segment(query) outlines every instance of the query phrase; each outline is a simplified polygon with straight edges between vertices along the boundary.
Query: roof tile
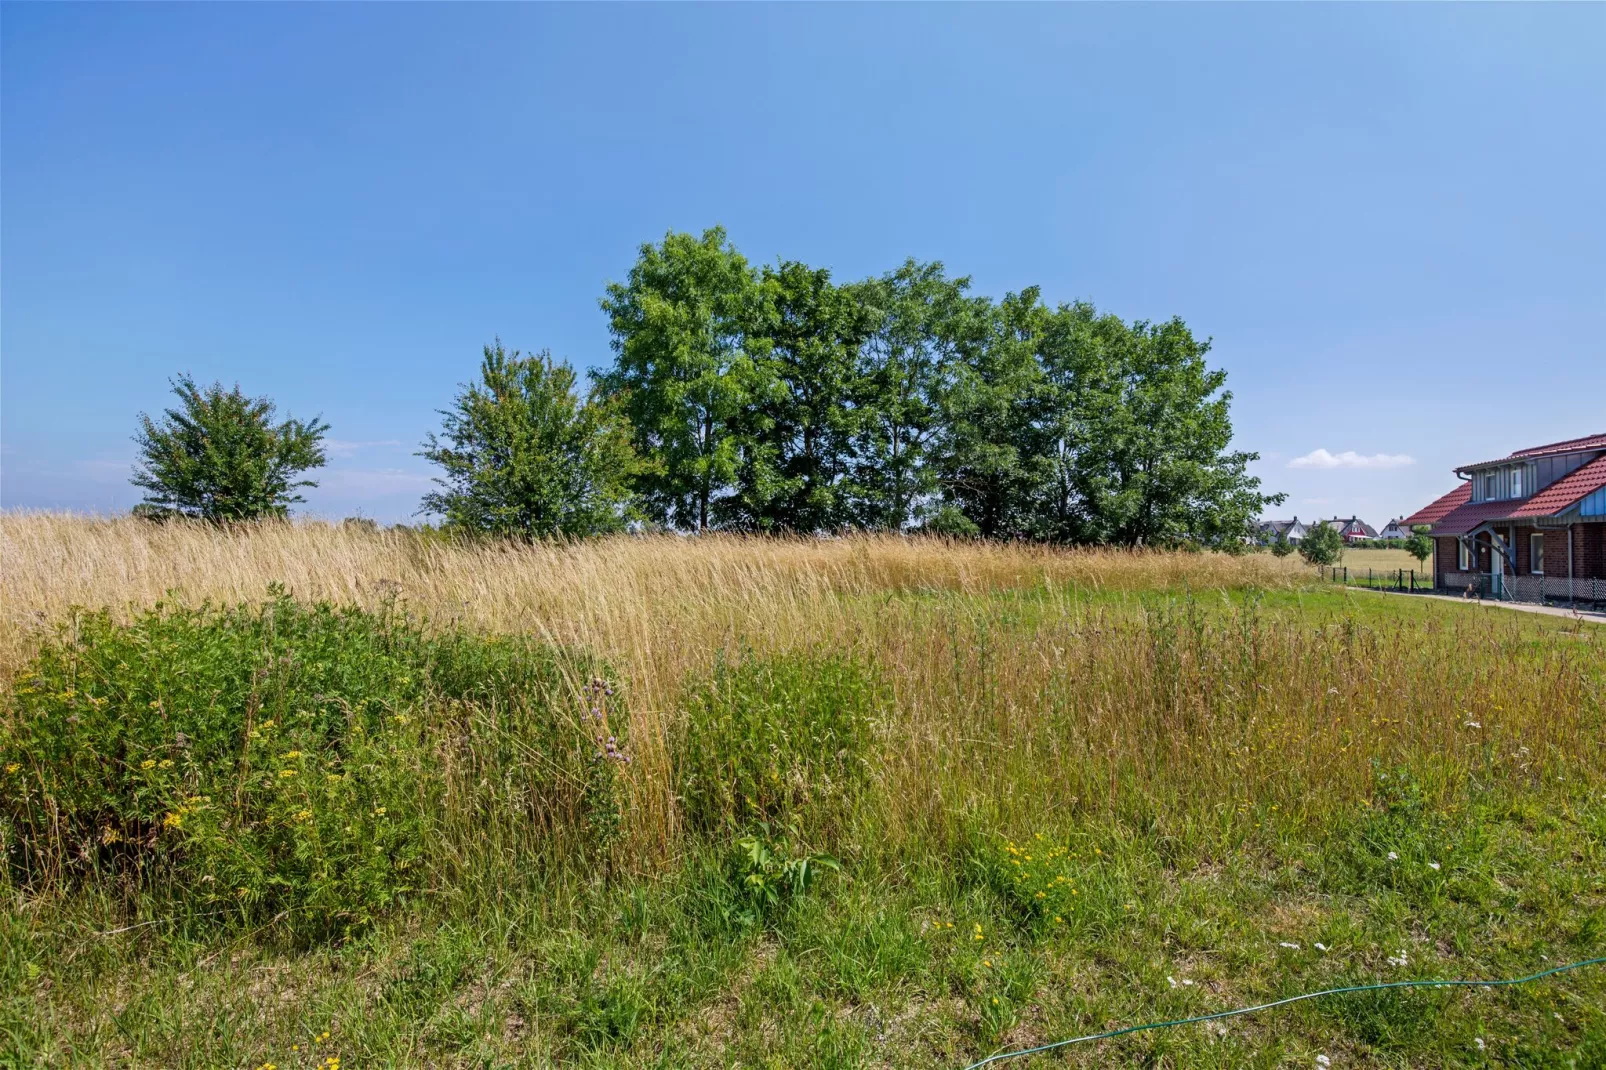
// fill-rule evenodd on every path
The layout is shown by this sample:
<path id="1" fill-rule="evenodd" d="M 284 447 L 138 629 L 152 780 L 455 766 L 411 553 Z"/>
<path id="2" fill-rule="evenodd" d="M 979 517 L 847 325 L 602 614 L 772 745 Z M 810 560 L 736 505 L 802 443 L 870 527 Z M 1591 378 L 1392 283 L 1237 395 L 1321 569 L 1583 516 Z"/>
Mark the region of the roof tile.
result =
<path id="1" fill-rule="evenodd" d="M 1577 452 L 1598 449 L 1606 449 L 1606 433 L 1600 433 L 1554 443 L 1531 447 L 1516 451 L 1503 457 L 1458 466 L 1457 471 L 1461 471 L 1518 460 L 1527 460 L 1540 456 L 1559 453 Z"/>
<path id="2" fill-rule="evenodd" d="M 1513 518 L 1548 516 L 1563 511 L 1593 492 L 1606 485 L 1606 455 L 1603 455 L 1539 491 L 1509 514 Z"/>
<path id="3" fill-rule="evenodd" d="M 1472 489 L 1470 482 L 1462 482 L 1454 489 L 1427 506 L 1403 519 L 1401 525 L 1408 528 L 1420 525 L 1432 525 L 1459 506 L 1467 503 L 1470 499 Z"/>

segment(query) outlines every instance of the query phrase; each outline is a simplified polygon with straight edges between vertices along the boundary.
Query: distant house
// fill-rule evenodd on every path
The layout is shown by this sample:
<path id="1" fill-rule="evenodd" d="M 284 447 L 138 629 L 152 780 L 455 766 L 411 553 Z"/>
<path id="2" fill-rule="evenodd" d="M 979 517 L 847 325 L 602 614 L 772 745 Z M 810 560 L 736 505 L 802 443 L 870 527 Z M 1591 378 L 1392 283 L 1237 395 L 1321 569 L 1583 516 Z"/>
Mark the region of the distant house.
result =
<path id="1" fill-rule="evenodd" d="M 1604 433 L 1519 450 L 1502 458 L 1461 466 L 1454 473 L 1463 481 L 1453 490 L 1401 522 L 1403 526 L 1428 525 L 1434 542 L 1434 586 L 1451 591 L 1473 591 L 1528 600 L 1551 598 L 1606 600 L 1606 437 Z"/>
<path id="2" fill-rule="evenodd" d="M 1409 538 L 1412 533 L 1403 523 L 1403 518 L 1391 520 L 1378 534 L 1379 539 L 1403 540 Z"/>
<path id="3" fill-rule="evenodd" d="M 1263 521 L 1258 524 L 1258 531 L 1261 543 L 1269 545 L 1280 537 L 1284 538 L 1290 543 L 1299 543 L 1308 529 L 1296 516 L 1290 521 Z"/>
<path id="4" fill-rule="evenodd" d="M 1377 531 L 1364 522 L 1353 516 L 1347 520 L 1339 518 L 1323 521 L 1328 526 L 1337 529 L 1345 542 L 1351 544 L 1376 539 L 1378 535 Z"/>

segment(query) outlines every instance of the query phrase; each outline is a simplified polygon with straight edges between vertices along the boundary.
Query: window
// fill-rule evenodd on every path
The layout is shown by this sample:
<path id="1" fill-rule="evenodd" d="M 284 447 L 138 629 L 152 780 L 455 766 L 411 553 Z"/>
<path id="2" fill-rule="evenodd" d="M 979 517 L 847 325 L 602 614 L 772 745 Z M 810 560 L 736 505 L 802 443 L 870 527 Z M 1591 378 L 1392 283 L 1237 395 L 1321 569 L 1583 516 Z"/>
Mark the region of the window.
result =
<path id="1" fill-rule="evenodd" d="M 1530 571 L 1536 575 L 1544 575 L 1544 543 L 1545 537 L 1543 533 L 1532 533 L 1530 537 Z"/>
<path id="2" fill-rule="evenodd" d="M 1458 551 L 1458 567 L 1461 572 L 1472 571 L 1472 565 L 1469 550 L 1467 543 L 1464 539 L 1457 539 Z"/>
<path id="3" fill-rule="evenodd" d="M 1523 471 L 1520 467 L 1512 470 L 1511 477 L 1511 496 L 1515 498 L 1523 496 Z"/>
<path id="4" fill-rule="evenodd" d="M 1494 500 L 1497 496 L 1497 477 L 1495 473 L 1489 473 L 1485 476 L 1484 483 L 1484 494 L 1483 496 L 1485 500 Z"/>

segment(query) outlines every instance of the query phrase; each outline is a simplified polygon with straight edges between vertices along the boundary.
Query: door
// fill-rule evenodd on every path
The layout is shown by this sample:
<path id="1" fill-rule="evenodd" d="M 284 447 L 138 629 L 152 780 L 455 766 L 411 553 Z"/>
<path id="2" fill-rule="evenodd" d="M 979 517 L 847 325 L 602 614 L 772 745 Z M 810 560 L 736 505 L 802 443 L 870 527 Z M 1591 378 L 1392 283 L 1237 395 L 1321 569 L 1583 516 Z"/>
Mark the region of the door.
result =
<path id="1" fill-rule="evenodd" d="M 1504 557 L 1496 545 L 1492 531 L 1489 535 L 1490 591 L 1492 597 L 1501 597 L 1503 593 L 1503 574 Z"/>

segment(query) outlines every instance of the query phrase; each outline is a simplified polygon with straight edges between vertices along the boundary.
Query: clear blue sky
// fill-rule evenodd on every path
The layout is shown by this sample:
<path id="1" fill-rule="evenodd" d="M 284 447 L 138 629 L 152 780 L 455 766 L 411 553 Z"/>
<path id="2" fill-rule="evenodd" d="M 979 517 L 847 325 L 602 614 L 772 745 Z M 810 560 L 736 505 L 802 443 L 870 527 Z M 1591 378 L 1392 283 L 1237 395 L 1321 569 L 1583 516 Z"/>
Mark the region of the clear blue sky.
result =
<path id="1" fill-rule="evenodd" d="M 413 512 L 429 471 L 412 453 L 492 336 L 596 367 L 611 356 L 598 295 L 627 271 L 639 243 L 721 222 L 750 259 L 799 258 L 853 279 L 913 257 L 939 259 L 990 295 L 1038 283 L 1051 301 L 1085 298 L 1127 318 L 1184 317 L 1229 371 L 1239 446 L 1260 451 L 1266 485 L 1291 493 L 1280 514 L 1357 513 L 1378 524 L 1450 487 L 1449 467 L 1529 444 L 1606 429 L 1606 63 L 1606 5 L 885 6 L 5 5 L 0 14 L 0 320 L 0 504 L 126 510 L 135 413 L 164 406 L 167 378 L 182 370 L 270 395 L 293 415 L 324 414 L 337 443 L 308 511 L 401 520 Z M 1288 467 L 1316 449 L 1368 458 L 1369 467 Z"/>

